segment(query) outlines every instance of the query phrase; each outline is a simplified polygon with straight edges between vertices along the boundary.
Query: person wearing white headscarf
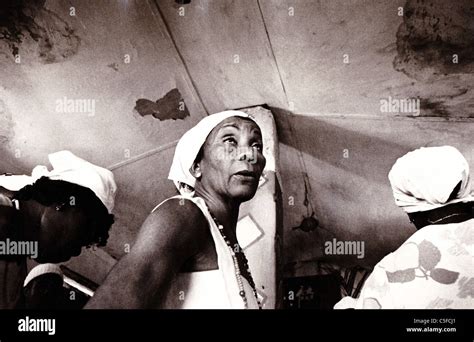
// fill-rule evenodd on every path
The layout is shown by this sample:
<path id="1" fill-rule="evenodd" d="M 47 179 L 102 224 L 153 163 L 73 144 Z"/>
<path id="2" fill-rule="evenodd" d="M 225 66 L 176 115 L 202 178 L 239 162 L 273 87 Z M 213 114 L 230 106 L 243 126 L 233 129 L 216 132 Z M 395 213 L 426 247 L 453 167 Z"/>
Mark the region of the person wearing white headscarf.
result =
<path id="1" fill-rule="evenodd" d="M 39 263 L 57 263 L 66 261 L 72 257 L 80 254 L 82 247 L 93 245 L 105 246 L 108 238 L 108 232 L 114 220 L 112 212 L 114 205 L 116 186 L 112 172 L 88 162 L 67 151 L 61 151 L 48 155 L 52 167 L 51 171 L 45 166 L 35 166 L 31 175 L 0 175 L 0 279 L 4 280 L 0 285 L 0 308 L 17 308 L 23 306 L 21 292 L 26 274 L 26 258 L 30 257 Z"/>
<path id="2" fill-rule="evenodd" d="M 255 309 L 260 307 L 258 294 L 245 256 L 237 241 L 236 228 L 240 204 L 253 198 L 257 190 L 260 177 L 266 164 L 266 159 L 263 154 L 262 132 L 252 117 L 242 111 L 224 111 L 205 118 L 182 136 L 177 145 L 168 178 L 172 180 L 180 194 L 164 201 L 155 208 L 142 226 L 132 250 L 120 260 L 85 308 L 186 308 L 215 309 L 220 308 Z"/>
<path id="3" fill-rule="evenodd" d="M 396 204 L 404 210 L 418 230 L 394 252 L 389 254 L 377 264 L 364 285 L 358 299 L 346 297 L 336 304 L 335 309 L 353 308 L 388 309 L 474 309 L 474 199 L 471 186 L 469 166 L 463 155 L 455 148 L 451 146 L 421 148 L 408 153 L 396 161 L 389 174 L 389 178 Z"/>

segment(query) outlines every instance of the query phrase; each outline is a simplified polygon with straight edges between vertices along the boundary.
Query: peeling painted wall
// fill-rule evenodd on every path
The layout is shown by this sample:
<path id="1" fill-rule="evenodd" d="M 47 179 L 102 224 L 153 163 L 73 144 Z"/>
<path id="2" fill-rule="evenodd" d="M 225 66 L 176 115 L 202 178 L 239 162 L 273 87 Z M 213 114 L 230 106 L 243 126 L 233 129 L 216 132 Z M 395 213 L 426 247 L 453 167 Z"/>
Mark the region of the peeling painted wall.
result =
<path id="1" fill-rule="evenodd" d="M 190 115 L 188 110 L 182 97 L 178 89 L 175 88 L 169 91 L 164 97 L 154 101 L 146 99 L 138 99 L 136 102 L 135 109 L 141 116 L 152 115 L 153 117 L 162 121 L 172 119 L 174 120 L 179 119 L 184 119 Z"/>
<path id="2" fill-rule="evenodd" d="M 0 9 L 0 27 L 1 43 L 8 46 L 13 60 L 18 57 L 21 45 L 22 51 L 28 50 L 29 58 L 35 58 L 40 63 L 46 64 L 60 62 L 68 58 L 77 53 L 81 39 L 75 34 L 74 30 L 61 16 L 45 7 L 46 0 L 36 1 L 30 1 L 24 0 L 14 1 L 8 0 L 2 3 L 2 9 Z"/>
<path id="3" fill-rule="evenodd" d="M 390 120 L 341 118 L 313 118 L 308 116 L 292 115 L 274 109 L 280 141 L 280 165 L 282 174 L 284 215 L 286 275 L 317 274 L 316 261 L 322 261 L 349 267 L 357 265 L 370 268 L 385 255 L 394 250 L 415 231 L 404 212 L 395 205 L 388 178 L 388 173 L 396 159 L 413 149 L 423 146 L 453 145 L 463 153 L 470 165 L 474 165 L 474 152 L 472 138 L 474 134 L 474 122 L 448 122 L 443 120 L 399 119 Z M 306 212 L 304 201 L 304 181 L 302 176 L 301 157 L 309 175 L 311 190 L 310 199 L 314 206 L 317 217 L 321 227 L 311 232 L 291 229 L 299 225 Z M 334 238 L 338 240 L 365 241 L 365 256 L 361 259 L 351 255 L 345 256 L 324 254 L 324 243 Z M 303 272 L 297 267 L 310 267 Z M 474 173 L 471 167 L 471 178 Z"/>
<path id="4" fill-rule="evenodd" d="M 4 6 L 0 14 L 0 137 L 1 145 L 0 172 L 29 172 L 37 164 L 48 165 L 47 154 L 62 149 L 67 149 L 96 164 L 113 169 L 119 188 L 115 212 L 116 218 L 106 250 L 113 257 L 117 258 L 124 254 L 127 247 L 133 244 L 136 232 L 151 209 L 158 203 L 175 192 L 172 185 L 166 179 L 176 140 L 206 114 L 181 61 L 176 57 L 177 53 L 153 2 L 41 1 L 17 1 L 12 16 L 5 18 Z M 97 255 L 89 252 L 72 261 L 73 269 L 96 281 L 101 281 L 106 273 L 97 271 L 110 269 L 110 260 L 103 262 Z M 138 99 L 151 99 L 165 116 L 160 121 L 151 115 L 142 116 L 135 108 Z M 182 105 L 182 111 L 177 107 L 175 113 L 183 113 L 172 121 L 171 107 Z"/>
<path id="5" fill-rule="evenodd" d="M 395 70 L 401 71 L 411 78 L 433 81 L 449 74 L 468 74 L 474 72 L 474 27 L 472 23 L 474 12 L 473 2 L 469 0 L 450 2 L 438 0 L 408 0 L 403 7 L 404 13 L 403 21 L 397 32 L 397 56 L 394 61 Z M 455 58 L 459 59 L 457 63 L 452 63 Z"/>
<path id="6" fill-rule="evenodd" d="M 363 0 L 345 1 L 341 0 L 331 1 L 286 0 L 282 1 L 261 0 L 262 13 L 289 102 L 288 109 L 294 113 L 310 115 L 320 114 L 369 115 L 393 117 L 413 115 L 409 113 L 385 113 L 381 111 L 380 100 L 390 97 L 397 99 L 419 98 L 423 104 L 419 116 L 474 117 L 474 97 L 471 85 L 474 81 L 472 70 L 472 44 L 474 37 L 472 23 L 472 1 L 466 0 L 444 1 L 412 0 L 381 1 Z M 453 61 L 453 53 L 458 54 L 459 60 Z"/>
<path id="7" fill-rule="evenodd" d="M 166 178 L 176 141 L 182 133 L 208 113 L 231 108 L 241 108 L 266 103 L 272 106 L 278 128 L 284 211 L 284 253 L 288 276 L 296 275 L 298 264 L 310 265 L 299 274 L 315 274 L 315 261 L 322 260 L 349 265 L 357 262 L 369 267 L 414 232 L 403 213 L 394 205 L 388 183 L 387 173 L 395 159 L 412 149 L 429 144 L 452 144 L 462 150 L 474 168 L 472 147 L 474 100 L 472 1 L 408 0 L 383 1 L 359 0 L 308 1 L 304 0 L 193 0 L 187 4 L 177 4 L 174 0 L 102 2 L 92 1 L 6 1 L 0 5 L 0 172 L 26 172 L 39 163 L 47 163 L 46 154 L 59 149 L 68 149 L 93 162 L 113 169 L 119 184 L 116 213 L 117 221 L 105 251 L 115 258 L 120 257 L 152 207 L 175 191 Z M 367 259 L 327 258 L 322 252 L 321 242 L 333 237 L 340 239 L 363 239 L 367 241 Z M 72 267 L 99 283 L 114 261 L 89 251 L 71 262 Z M 308 232 L 297 229 L 305 212 L 303 171 L 308 172 L 311 190 L 309 195 L 322 229 Z M 381 99 L 420 98 L 420 114 L 381 112 Z M 85 111 L 67 110 L 70 100 L 95 100 L 93 113 Z M 184 110 L 172 110 L 184 102 Z M 453 53 L 458 55 L 458 63 L 453 63 Z M 344 158 L 342 150 L 348 150 L 349 158 Z M 289 196 L 294 197 L 294 204 L 288 205 Z"/>

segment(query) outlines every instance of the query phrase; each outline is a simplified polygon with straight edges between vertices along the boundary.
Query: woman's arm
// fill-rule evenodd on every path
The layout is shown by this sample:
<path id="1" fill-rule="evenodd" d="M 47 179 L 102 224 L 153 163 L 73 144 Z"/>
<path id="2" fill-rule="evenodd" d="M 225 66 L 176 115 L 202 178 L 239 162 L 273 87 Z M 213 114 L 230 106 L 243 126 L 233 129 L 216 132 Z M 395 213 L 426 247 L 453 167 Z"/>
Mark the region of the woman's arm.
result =
<path id="1" fill-rule="evenodd" d="M 161 302 L 173 278 L 187 259 L 198 252 L 203 241 L 208 228 L 206 219 L 198 207 L 191 201 L 187 200 L 171 199 L 164 203 L 147 218 L 141 228 L 136 241 L 130 252 L 123 257 L 114 267 L 85 308 L 128 308 L 132 309 L 157 307 Z"/>

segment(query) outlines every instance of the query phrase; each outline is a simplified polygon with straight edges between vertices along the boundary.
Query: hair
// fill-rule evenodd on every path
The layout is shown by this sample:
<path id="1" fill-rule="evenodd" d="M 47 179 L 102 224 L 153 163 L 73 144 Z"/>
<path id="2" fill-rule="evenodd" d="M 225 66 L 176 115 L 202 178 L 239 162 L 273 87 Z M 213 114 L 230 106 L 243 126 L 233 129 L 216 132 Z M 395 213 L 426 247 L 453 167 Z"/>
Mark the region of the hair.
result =
<path id="1" fill-rule="evenodd" d="M 201 147 L 193 163 L 193 164 L 195 163 L 199 163 L 202 159 L 204 155 L 204 150 L 205 142 Z"/>
<path id="2" fill-rule="evenodd" d="M 179 194 L 187 193 L 190 194 L 194 192 L 195 190 L 193 187 L 183 182 L 178 182 L 178 186 L 177 191 Z M 193 163 L 193 165 L 200 162 L 202 160 L 204 153 L 204 148 L 205 142 L 201 147 Z"/>
<path id="3" fill-rule="evenodd" d="M 474 217 L 474 202 L 458 202 L 441 207 L 426 211 L 408 213 L 409 219 L 416 227 L 418 229 L 422 228 L 428 225 L 435 224 L 436 222 L 440 222 L 444 219 L 448 219 L 443 223 L 453 223 L 460 219 L 465 220 Z M 453 217 L 453 220 L 448 218 Z M 456 216 L 452 215 L 456 213 Z"/>
<path id="4" fill-rule="evenodd" d="M 462 213 L 469 214 L 470 211 L 472 216 L 474 213 L 474 202 L 459 202 L 457 203 L 449 204 L 445 206 L 426 211 L 408 213 L 411 222 L 419 229 L 430 224 L 435 221 L 454 213 Z M 449 202 L 456 199 L 462 184 L 461 180 L 454 188 L 446 202 Z"/>
<path id="5" fill-rule="evenodd" d="M 14 198 L 21 201 L 33 200 L 45 206 L 50 207 L 58 204 L 58 208 L 73 207 L 83 209 L 88 219 L 94 222 L 95 231 L 90 245 L 105 246 L 108 240 L 110 228 L 114 222 L 114 215 L 110 214 L 105 206 L 91 189 L 72 183 L 60 180 L 52 180 L 47 177 L 42 177 L 33 184 L 24 187 L 15 193 Z M 74 198 L 74 204 L 71 206 L 71 198 Z"/>

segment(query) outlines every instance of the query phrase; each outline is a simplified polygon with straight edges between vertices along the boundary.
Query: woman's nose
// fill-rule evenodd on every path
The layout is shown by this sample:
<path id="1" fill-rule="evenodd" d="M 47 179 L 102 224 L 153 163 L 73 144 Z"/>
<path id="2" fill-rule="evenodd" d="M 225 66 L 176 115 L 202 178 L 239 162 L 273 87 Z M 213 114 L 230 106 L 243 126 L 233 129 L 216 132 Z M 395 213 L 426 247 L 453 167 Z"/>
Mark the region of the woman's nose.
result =
<path id="1" fill-rule="evenodd" d="M 238 160 L 240 161 L 247 160 L 245 161 L 253 162 L 255 159 L 254 153 L 252 148 L 244 147 L 240 148 L 239 147 Z"/>

